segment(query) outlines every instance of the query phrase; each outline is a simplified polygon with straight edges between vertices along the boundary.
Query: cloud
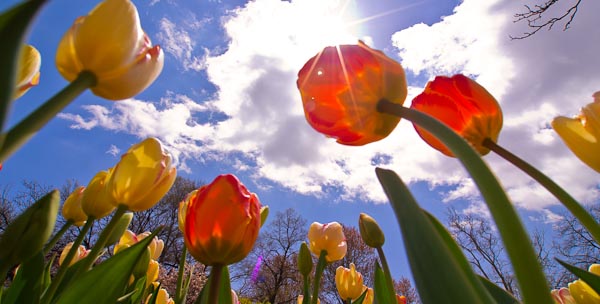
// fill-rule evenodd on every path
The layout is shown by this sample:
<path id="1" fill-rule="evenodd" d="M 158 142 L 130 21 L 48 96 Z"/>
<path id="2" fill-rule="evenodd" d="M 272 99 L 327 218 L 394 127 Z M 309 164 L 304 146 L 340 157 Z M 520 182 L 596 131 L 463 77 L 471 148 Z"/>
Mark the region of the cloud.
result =
<path id="1" fill-rule="evenodd" d="M 113 156 L 118 156 L 121 151 L 117 146 L 113 145 L 112 145 L 108 148 L 110 149 L 105 152 Z"/>
<path id="2" fill-rule="evenodd" d="M 232 12 L 222 20 L 228 41 L 228 48 L 219 55 L 208 53 L 203 63 L 208 78 L 217 90 L 210 99 L 199 101 L 184 95 L 171 93 L 158 102 L 130 100 L 115 103 L 110 107 L 91 105 L 83 107 L 89 115 L 61 114 L 62 118 L 72 121 L 74 128 L 90 129 L 98 127 L 139 136 L 159 136 L 175 155 L 180 166 L 185 169 L 189 160 L 217 160 L 252 175 L 266 190 L 272 182 L 300 193 L 316 195 L 340 194 L 343 200 L 361 199 L 378 202 L 387 201 L 374 173 L 375 165 L 394 169 L 406 183 L 428 181 L 432 187 L 449 186 L 443 195 L 446 201 L 465 199 L 472 201 L 474 213 L 479 200 L 478 191 L 457 160 L 445 157 L 422 142 L 408 121 L 401 121 L 396 130 L 384 140 L 361 147 L 342 146 L 312 130 L 305 120 L 296 83 L 296 74 L 303 64 L 325 45 L 356 42 L 357 35 L 346 32 L 339 20 L 332 18 L 341 10 L 337 1 L 283 1 L 255 0 Z M 397 33 L 391 38 L 405 68 L 427 79 L 437 74 L 465 73 L 473 76 L 501 101 L 505 116 L 505 126 L 501 134 L 500 143 L 537 166 L 581 200 L 587 202 L 599 198 L 597 174 L 580 163 L 547 127 L 550 119 L 559 112 L 568 115 L 592 99 L 586 97 L 598 90 L 599 76 L 594 73 L 593 56 L 600 47 L 598 33 L 593 26 L 593 8 L 586 8 L 587 13 L 578 15 L 576 24 L 567 32 L 543 32 L 527 40 L 509 41 L 508 36 L 522 30 L 512 23 L 511 16 L 520 7 L 487 1 L 465 0 L 455 9 L 454 13 L 431 25 L 418 24 Z M 529 178 L 497 156 L 489 155 L 486 159 L 518 205 L 527 209 L 540 210 L 557 202 Z M 166 18 L 160 23 L 166 51 L 179 59 L 194 62 L 193 46 L 187 33 Z M 423 89 L 421 84 L 411 84 L 407 103 Z M 577 60 L 566 57 L 574 50 Z"/>
<path id="3" fill-rule="evenodd" d="M 195 44 L 189 34 L 184 28 L 189 27 L 192 29 L 198 29 L 203 23 L 199 21 L 178 25 L 166 18 L 162 18 L 160 21 L 160 31 L 158 34 L 158 39 L 165 51 L 175 57 L 181 64 L 185 71 L 191 70 L 196 71 L 200 71 L 204 69 L 208 50 L 204 49 L 202 57 L 194 55 Z"/>

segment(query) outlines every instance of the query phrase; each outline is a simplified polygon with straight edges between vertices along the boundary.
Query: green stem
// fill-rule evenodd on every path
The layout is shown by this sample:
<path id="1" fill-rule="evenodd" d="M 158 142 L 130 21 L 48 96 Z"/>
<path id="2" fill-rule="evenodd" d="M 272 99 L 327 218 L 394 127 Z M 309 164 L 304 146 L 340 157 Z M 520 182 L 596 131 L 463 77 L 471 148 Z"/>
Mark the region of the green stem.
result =
<path id="1" fill-rule="evenodd" d="M 327 263 L 326 258 L 327 254 L 327 250 L 322 250 L 320 254 L 318 262 L 316 267 L 314 280 L 313 285 L 313 293 L 311 298 L 311 302 L 312 304 L 316 304 L 319 302 L 318 301 L 320 282 L 325 266 L 326 267 Z"/>
<path id="2" fill-rule="evenodd" d="M 347 304 L 352 304 L 352 299 L 347 299 L 346 303 L 347 301 Z"/>
<path id="3" fill-rule="evenodd" d="M 81 264 L 73 278 L 76 279 L 88 270 L 96 260 L 104 248 L 108 239 L 111 235 L 115 227 L 118 223 L 123 215 L 127 210 L 127 206 L 120 204 L 117 208 L 113 216 L 109 222 L 103 230 L 86 258 L 82 260 Z"/>
<path id="4" fill-rule="evenodd" d="M 79 74 L 77 78 L 61 91 L 47 101 L 6 133 L 2 135 L 4 141 L 0 150 L 0 162 L 3 162 L 45 125 L 62 110 L 74 100 L 78 96 L 86 90 L 96 84 L 96 78 L 94 74 L 88 71 L 84 71 Z"/>
<path id="5" fill-rule="evenodd" d="M 88 217 L 86 222 L 82 229 L 73 243 L 67 255 L 61 264 L 60 268 L 57 274 L 52 280 L 51 284 L 42 296 L 41 303 L 50 303 L 52 300 L 65 275 L 76 252 L 88 232 L 92 226 L 94 221 L 94 217 Z"/>
<path id="6" fill-rule="evenodd" d="M 377 251 L 382 265 L 386 280 L 386 285 L 387 283 L 388 290 L 390 293 L 390 299 L 395 299 L 396 294 L 395 293 L 394 284 L 393 286 L 393 281 L 389 267 L 383 250 L 381 246 L 376 248 Z"/>
<path id="7" fill-rule="evenodd" d="M 488 148 L 523 171 L 539 183 L 558 199 L 580 222 L 588 231 L 596 241 L 598 243 L 600 243 L 600 226 L 598 223 L 584 207 L 580 204 L 568 193 L 551 179 L 534 167 L 522 159 L 497 144 L 488 138 L 483 141 L 483 146 Z"/>
<path id="8" fill-rule="evenodd" d="M 303 296 L 304 296 L 302 304 L 306 304 L 310 303 L 310 292 L 309 279 L 309 275 L 303 275 Z"/>
<path id="9" fill-rule="evenodd" d="M 185 265 L 187 253 L 187 247 L 184 245 L 182 249 L 182 252 L 179 265 L 177 281 L 176 286 L 176 304 L 184 303 L 186 294 L 182 294 L 183 290 L 182 289 L 184 279 L 185 269 Z"/>
<path id="10" fill-rule="evenodd" d="M 509 257 L 512 263 L 516 278 L 521 290 L 524 303 L 552 303 L 547 282 L 530 240 L 517 213 L 500 184 L 477 152 L 457 134 L 448 127 L 436 119 L 424 113 L 392 103 L 386 100 L 381 100 L 377 107 L 378 111 L 404 118 L 418 125 L 432 134 L 444 143 L 460 161 L 477 185 L 497 226 Z"/>
<path id="11" fill-rule="evenodd" d="M 211 276 L 210 280 L 211 280 L 209 287 L 208 304 L 218 304 L 218 297 L 220 284 L 220 280 L 224 265 L 217 264 L 212 266 L 211 272 L 210 276 Z"/>
<path id="12" fill-rule="evenodd" d="M 57 242 L 63 235 L 71 226 L 73 223 L 73 221 L 69 220 L 62 227 L 52 238 L 45 246 L 43 250 L 43 254 L 45 255 L 54 247 Z"/>

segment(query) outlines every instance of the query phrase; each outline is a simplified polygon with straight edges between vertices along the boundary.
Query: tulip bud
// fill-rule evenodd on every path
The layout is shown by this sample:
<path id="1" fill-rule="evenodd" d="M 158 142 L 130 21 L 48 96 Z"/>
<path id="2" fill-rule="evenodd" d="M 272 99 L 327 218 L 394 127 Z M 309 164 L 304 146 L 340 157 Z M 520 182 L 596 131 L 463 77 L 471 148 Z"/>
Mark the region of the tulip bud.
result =
<path id="1" fill-rule="evenodd" d="M 72 223 L 77 226 L 81 226 L 87 221 L 87 216 L 82 208 L 82 200 L 83 194 L 85 187 L 81 186 L 74 190 L 68 197 L 63 204 L 62 213 L 63 218 L 69 221 L 74 222 Z"/>
<path id="2" fill-rule="evenodd" d="M 174 304 L 174 300 L 170 297 L 166 289 L 162 288 L 160 288 L 157 293 L 155 304 Z M 149 294 L 145 302 L 145 304 L 147 304 L 151 303 L 152 294 Z"/>
<path id="3" fill-rule="evenodd" d="M 130 224 L 133 217 L 133 213 L 129 212 L 125 212 L 121 217 L 115 226 L 111 234 L 107 239 L 106 245 L 110 245 L 114 243 L 118 242 L 121 237 L 125 232 Z"/>
<path id="4" fill-rule="evenodd" d="M 397 303 L 400 304 L 406 304 L 406 297 L 404 296 L 396 295 Z"/>
<path id="5" fill-rule="evenodd" d="M 313 265 L 313 260 L 307 245 L 305 242 L 302 242 L 299 252 L 298 257 L 298 268 L 300 272 L 303 276 L 307 276 L 311 273 Z"/>
<path id="6" fill-rule="evenodd" d="M 150 259 L 147 267 L 146 276 L 146 285 L 147 287 L 153 283 L 154 282 L 158 280 L 160 271 L 160 265 L 157 261 Z"/>
<path id="7" fill-rule="evenodd" d="M 365 243 L 370 247 L 374 248 L 378 248 L 382 247 L 385 242 L 385 238 L 384 234 L 376 221 L 370 216 L 362 212 L 359 217 L 359 230 L 362 238 Z"/>
<path id="8" fill-rule="evenodd" d="M 260 213 L 261 220 L 260 227 L 262 227 L 263 226 L 267 219 L 269 214 L 269 207 L 267 206 L 263 206 L 262 208 L 261 206 Z"/>
<path id="9" fill-rule="evenodd" d="M 89 216 L 93 217 L 95 219 L 100 219 L 110 214 L 115 208 L 116 203 L 106 190 L 107 181 L 110 175 L 110 171 L 99 171 L 88 184 L 83 193 L 81 202 L 83 211 Z"/>
<path id="10" fill-rule="evenodd" d="M 310 251 L 316 256 L 320 256 L 321 251 L 324 250 L 327 252 L 326 258 L 327 262 L 331 262 L 341 260 L 346 255 L 347 249 L 346 239 L 341 225 L 337 222 L 333 222 L 326 224 L 322 224 L 314 221 L 309 228 L 308 235 Z"/>
<path id="11" fill-rule="evenodd" d="M 141 211 L 146 210 L 154 206 L 167 192 L 173 184 L 177 174 L 176 168 L 172 166 L 171 157 L 164 152 L 160 141 L 154 138 L 149 138 L 133 146 L 122 156 L 120 161 L 114 168 L 107 184 L 107 190 L 114 199 L 115 206 L 122 204 L 127 206 L 130 211 Z"/>
<path id="12" fill-rule="evenodd" d="M 366 287 L 368 286 L 363 286 L 363 293 L 364 293 L 366 289 L 366 293 L 367 292 L 363 301 L 362 304 L 373 304 L 374 300 L 374 290 L 371 288 Z"/>
<path id="13" fill-rule="evenodd" d="M 489 153 L 490 149 L 482 144 L 487 139 L 496 142 L 503 124 L 503 117 L 501 109 L 497 101 L 486 89 L 470 78 L 460 74 L 449 77 L 438 76 L 427 84 L 425 90 L 412 101 L 411 108 L 423 112 L 436 118 L 465 139 L 477 151 L 482 155 Z M 448 156 L 454 157 L 453 153 L 441 142 L 434 136 L 417 125 L 413 125 L 421 138 L 430 146 Z"/>
<path id="14" fill-rule="evenodd" d="M 234 175 L 219 175 L 211 184 L 201 187 L 188 203 L 185 219 L 185 227 L 184 238 L 186 246 L 193 257 L 200 262 L 206 265 L 227 265 L 235 263 L 247 256 L 257 238 L 261 222 L 260 212 L 261 204 L 256 194 L 250 193 L 247 189 Z"/>
<path id="15" fill-rule="evenodd" d="M 85 248 L 85 246 L 81 245 L 76 249 L 76 252 L 71 260 L 68 266 L 70 266 L 74 264 L 87 256 L 90 251 Z M 73 242 L 69 242 L 63 249 L 59 258 L 59 265 L 61 265 L 71 249 L 73 244 Z"/>
<path id="16" fill-rule="evenodd" d="M 158 76 L 162 69 L 164 61 L 164 55 L 159 46 L 152 46 L 150 39 L 142 30 L 137 10 L 134 4 L 128 0 L 106 0 L 101 2 L 92 10 L 88 16 L 78 18 L 63 37 L 58 47 L 56 55 L 56 65 L 60 74 L 69 81 L 73 81 L 81 72 L 86 71 L 93 73 L 96 78 L 96 85 L 91 88 L 92 92 L 101 97 L 112 100 L 118 100 L 132 97 L 147 88 Z"/>
<path id="17" fill-rule="evenodd" d="M 343 300 L 356 299 L 362 295 L 363 289 L 363 278 L 361 273 L 356 271 L 354 263 L 350 263 L 350 269 L 340 266 L 336 269 L 335 280 L 337 289 L 340 296 Z"/>
<path id="18" fill-rule="evenodd" d="M 576 118 L 556 117 L 552 122 L 552 127 L 572 152 L 584 163 L 596 171 L 600 172 L 600 145 L 600 91 L 593 95 L 595 100 L 581 109 L 581 113 Z"/>
<path id="19" fill-rule="evenodd" d="M 335 138 L 338 143 L 348 145 L 361 145 L 380 140 L 388 136 L 398 123 L 400 118 L 396 116 L 382 113 L 377 110 L 377 104 L 383 99 L 396 104 L 403 105 L 407 95 L 407 86 L 405 74 L 401 65 L 381 52 L 370 48 L 361 41 L 356 45 L 343 45 L 327 47 L 307 62 L 298 73 L 297 85 L 300 91 L 303 103 L 305 117 L 310 125 L 319 132 L 329 137 Z"/>
<path id="20" fill-rule="evenodd" d="M 18 71 L 16 83 L 16 90 L 14 94 L 13 98 L 16 99 L 20 97 L 24 94 L 32 87 L 38 84 L 39 82 L 41 62 L 41 56 L 38 50 L 34 47 L 30 45 L 24 45 L 22 48 L 18 65 Z"/>

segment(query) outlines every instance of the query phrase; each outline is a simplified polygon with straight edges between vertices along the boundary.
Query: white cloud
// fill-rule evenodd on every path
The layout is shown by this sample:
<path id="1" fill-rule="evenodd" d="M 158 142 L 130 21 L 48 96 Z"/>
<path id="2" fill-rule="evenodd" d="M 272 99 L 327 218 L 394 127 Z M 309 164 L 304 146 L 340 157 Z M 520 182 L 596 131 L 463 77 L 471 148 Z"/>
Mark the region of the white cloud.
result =
<path id="1" fill-rule="evenodd" d="M 113 145 L 112 144 L 106 152 L 106 153 L 116 157 L 121 151 L 117 146 Z"/>
<path id="2" fill-rule="evenodd" d="M 219 56 L 208 55 L 204 63 L 209 80 L 218 88 L 213 100 L 198 103 L 185 96 L 170 94 L 158 103 L 129 100 L 116 103 L 110 108 L 94 105 L 86 106 L 89 117 L 61 113 L 62 118 L 71 120 L 75 128 L 89 129 L 98 127 L 145 136 L 159 136 L 175 154 L 184 170 L 188 159 L 206 159 L 223 161 L 240 170 L 253 173 L 259 184 L 261 179 L 270 180 L 301 193 L 320 195 L 331 186 L 341 189 L 343 199 L 365 199 L 381 202 L 386 200 L 373 171 L 376 165 L 394 169 L 405 182 L 428 181 L 432 186 L 447 185 L 453 189 L 444 194 L 446 201 L 465 198 L 473 201 L 472 210 L 477 211 L 478 192 L 456 159 L 443 156 L 422 142 L 409 122 L 403 120 L 387 139 L 362 147 L 341 146 L 312 130 L 304 119 L 300 97 L 296 87 L 296 73 L 306 61 L 325 45 L 356 42 L 356 35 L 340 34 L 341 24 L 327 17 L 339 13 L 338 1 L 307 0 L 295 1 L 256 0 L 233 12 L 223 23 L 229 39 L 228 49 Z M 397 33 L 393 38 L 406 68 L 428 77 L 438 73 L 447 74 L 462 72 L 472 75 L 501 101 L 505 116 L 505 126 L 501 134 L 500 143 L 537 166 L 583 201 L 598 199 L 598 175 L 576 160 L 548 128 L 549 120 L 559 112 L 569 115 L 591 100 L 588 96 L 598 90 L 599 79 L 595 57 L 600 47 L 598 31 L 593 26 L 593 8 L 585 8 L 569 32 L 542 32 L 527 40 L 509 41 L 508 36 L 523 30 L 512 24 L 511 15 L 519 9 L 518 4 L 502 5 L 488 1 L 466 0 L 449 16 L 431 26 L 417 25 Z M 516 203 L 524 208 L 538 210 L 555 203 L 545 190 L 538 187 L 526 176 L 496 156 L 490 155 L 485 158 L 498 175 Z M 167 19 L 163 19 L 162 35 L 169 53 L 180 59 L 192 60 L 193 45 L 186 37 L 190 37 Z M 227 117 L 218 121 L 197 119 L 218 112 Z M 423 88 L 410 86 L 407 105 Z M 574 54 L 576 61 L 564 55 Z"/>
<path id="3" fill-rule="evenodd" d="M 165 51 L 175 57 L 186 71 L 190 70 L 197 71 L 204 70 L 206 58 L 208 54 L 208 50 L 202 49 L 203 55 L 199 56 L 194 55 L 196 45 L 188 33 L 184 28 L 188 27 L 192 29 L 198 29 L 202 24 L 202 22 L 196 21 L 189 23 L 178 25 L 166 18 L 162 18 L 160 21 L 160 29 L 161 31 L 158 35 L 158 39 Z"/>

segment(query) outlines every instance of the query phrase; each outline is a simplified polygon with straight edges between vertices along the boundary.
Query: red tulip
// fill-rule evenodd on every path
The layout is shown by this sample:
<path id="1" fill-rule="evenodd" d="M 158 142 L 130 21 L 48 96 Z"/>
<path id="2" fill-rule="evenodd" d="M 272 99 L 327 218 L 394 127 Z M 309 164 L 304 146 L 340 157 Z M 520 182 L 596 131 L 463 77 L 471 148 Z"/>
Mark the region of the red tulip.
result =
<path id="1" fill-rule="evenodd" d="M 496 142 L 502 126 L 503 118 L 501 109 L 495 98 L 484 88 L 473 80 L 461 74 L 450 77 L 438 76 L 428 83 L 423 93 L 413 99 L 411 108 L 424 112 L 438 119 L 464 138 L 482 155 L 489 153 L 489 149 L 483 146 L 483 141 L 487 138 Z M 414 124 L 417 132 L 428 144 L 446 155 L 454 157 L 448 148 L 432 135 Z"/>
<path id="2" fill-rule="evenodd" d="M 400 119 L 395 116 L 378 112 L 377 103 L 383 99 L 402 105 L 407 95 L 407 86 L 404 71 L 400 64 L 385 55 L 380 51 L 374 50 L 360 41 L 358 45 L 344 45 L 332 47 L 327 47 L 307 62 L 298 74 L 297 84 L 301 94 L 306 118 L 309 124 L 317 131 L 327 136 L 337 139 L 338 143 L 348 145 L 362 145 L 385 138 L 395 127 Z"/>
<path id="3" fill-rule="evenodd" d="M 218 176 L 211 184 L 199 188 L 195 195 L 188 196 L 187 209 L 185 213 L 184 234 L 185 243 L 191 255 L 200 262 L 206 265 L 225 265 L 232 264 L 241 260 L 250 252 L 257 238 L 261 221 L 260 211 L 261 204 L 256 194 L 250 193 L 244 185 L 232 174 Z"/>

